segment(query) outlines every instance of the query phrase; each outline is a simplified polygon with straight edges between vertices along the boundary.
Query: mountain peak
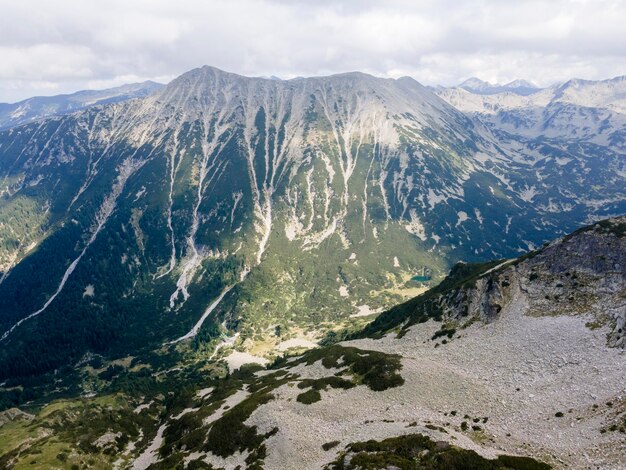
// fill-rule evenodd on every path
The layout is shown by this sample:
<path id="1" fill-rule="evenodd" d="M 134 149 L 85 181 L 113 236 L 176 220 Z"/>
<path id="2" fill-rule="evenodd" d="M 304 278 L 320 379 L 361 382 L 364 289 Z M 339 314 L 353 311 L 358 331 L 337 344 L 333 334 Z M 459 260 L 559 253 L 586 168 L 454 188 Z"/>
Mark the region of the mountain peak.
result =
<path id="1" fill-rule="evenodd" d="M 480 79 L 476 77 L 470 77 L 458 85 L 459 89 L 460 88 L 475 90 L 479 90 L 486 89 L 499 85 L 491 83 Z"/>
<path id="2" fill-rule="evenodd" d="M 176 84 L 190 80 L 207 79 L 213 79 L 220 77 L 232 79 L 256 81 L 265 81 L 281 84 L 286 84 L 304 81 L 335 81 L 345 79 L 359 80 L 392 81 L 418 84 L 422 85 L 412 77 L 404 76 L 396 79 L 380 77 L 367 73 L 359 71 L 354 71 L 342 72 L 326 75 L 300 76 L 289 79 L 283 79 L 275 75 L 265 76 L 250 76 L 227 71 L 221 69 L 210 65 L 205 65 L 185 72 L 173 80 L 170 84 Z"/>
<path id="3" fill-rule="evenodd" d="M 539 88 L 533 83 L 527 80 L 521 79 L 516 79 L 502 86 L 510 88 L 530 88 L 535 89 Z"/>
<path id="4" fill-rule="evenodd" d="M 171 103 L 170 109 L 176 109 L 183 105 L 188 116 L 196 115 L 208 107 L 212 108 L 216 100 L 252 106 L 272 107 L 269 103 L 296 103 L 298 110 L 315 95 L 320 99 L 334 99 L 352 101 L 361 105 L 373 106 L 383 106 L 399 114 L 408 113 L 415 115 L 426 113 L 424 106 L 428 102 L 428 108 L 436 108 L 440 114 L 442 106 L 448 114 L 457 112 L 439 100 L 417 81 L 409 77 L 403 77 L 398 79 L 377 77 L 363 72 L 353 71 L 324 76 L 300 77 L 286 80 L 264 77 L 251 77 L 229 72 L 210 66 L 204 66 L 186 72 L 169 83 L 165 88 L 154 96 L 157 101 Z"/>
<path id="5" fill-rule="evenodd" d="M 517 79 L 502 85 L 497 83 L 493 84 L 474 77 L 472 77 L 459 84 L 457 87 L 476 94 L 488 95 L 506 92 L 510 92 L 520 95 L 527 95 L 535 92 L 540 89 L 531 82 L 523 79 Z"/>

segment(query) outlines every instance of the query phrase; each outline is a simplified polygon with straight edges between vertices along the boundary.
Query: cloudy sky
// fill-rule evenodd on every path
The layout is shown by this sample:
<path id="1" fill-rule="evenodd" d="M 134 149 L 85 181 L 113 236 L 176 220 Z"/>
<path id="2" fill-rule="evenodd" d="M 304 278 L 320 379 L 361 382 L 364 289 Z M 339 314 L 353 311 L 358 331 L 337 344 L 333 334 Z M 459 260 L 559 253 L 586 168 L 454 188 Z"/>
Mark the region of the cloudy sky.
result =
<path id="1" fill-rule="evenodd" d="M 89 88 L 101 88 L 148 79 L 165 82 L 192 68 L 206 64 L 246 75 L 274 75 L 284 78 L 359 70 L 381 76 L 410 75 L 422 83 L 450 85 L 472 76 L 497 83 L 523 77 L 542 86 L 573 77 L 597 79 L 626 74 L 626 0 L 613 0 L 271 0 L 0 0 L 0 101 L 14 101 L 35 95 L 49 95 Z"/>

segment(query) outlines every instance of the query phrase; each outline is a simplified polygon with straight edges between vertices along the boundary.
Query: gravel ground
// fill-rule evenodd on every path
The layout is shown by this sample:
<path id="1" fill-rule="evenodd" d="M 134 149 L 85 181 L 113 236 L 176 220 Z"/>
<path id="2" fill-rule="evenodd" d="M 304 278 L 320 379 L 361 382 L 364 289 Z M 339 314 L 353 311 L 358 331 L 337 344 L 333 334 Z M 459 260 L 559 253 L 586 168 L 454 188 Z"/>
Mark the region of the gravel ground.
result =
<path id="1" fill-rule="evenodd" d="M 245 364 L 255 363 L 263 366 L 267 365 L 269 361 L 265 358 L 253 355 L 249 353 L 237 351 L 233 351 L 224 359 L 228 366 L 230 372 L 232 372 L 238 369 Z"/>
<path id="2" fill-rule="evenodd" d="M 626 355 L 624 350 L 606 347 L 606 329 L 591 330 L 584 325 L 590 318 L 583 316 L 559 316 L 533 317 L 522 315 L 526 308 L 524 297 L 518 295 L 495 322 L 487 325 L 475 324 L 460 332 L 449 343 L 436 348 L 430 339 L 442 324 L 431 322 L 416 326 L 400 340 L 389 335 L 381 340 L 360 340 L 344 344 L 404 355 L 402 374 L 406 381 L 403 386 L 376 393 L 361 385 L 349 390 L 330 390 L 322 393 L 323 400 L 308 406 L 294 400 L 301 390 L 286 385 L 277 390 L 278 399 L 259 408 L 248 421 L 263 432 L 277 426 L 281 431 L 266 442 L 268 448 L 265 469 L 288 469 L 319 468 L 329 461 L 350 442 L 382 438 L 418 431 L 475 451 L 489 458 L 504 453 L 535 456 L 559 468 L 626 469 L 626 442 L 621 432 L 599 433 L 613 411 L 605 403 L 623 404 L 626 400 Z M 476 424 L 464 415 L 481 419 L 479 432 L 460 431 L 461 421 Z M 340 445 L 326 452 L 320 447 L 324 442 L 339 440 Z M 425 428 L 427 422 L 445 428 L 447 433 Z M 311 376 L 319 376 L 325 372 L 315 363 Z M 562 418 L 554 417 L 557 412 L 565 413 Z M 305 368 L 300 367 L 298 373 L 305 374 Z M 417 426 L 406 427 L 415 421 Z"/>

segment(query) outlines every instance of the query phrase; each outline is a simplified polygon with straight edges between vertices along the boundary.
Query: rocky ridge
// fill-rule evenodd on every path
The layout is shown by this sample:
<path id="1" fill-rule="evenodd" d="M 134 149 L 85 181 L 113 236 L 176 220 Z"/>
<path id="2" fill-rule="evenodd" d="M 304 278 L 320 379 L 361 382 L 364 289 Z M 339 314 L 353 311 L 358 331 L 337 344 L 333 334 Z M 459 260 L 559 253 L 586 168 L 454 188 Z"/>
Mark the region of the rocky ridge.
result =
<path id="1" fill-rule="evenodd" d="M 416 323 L 432 317 L 462 327 L 475 321 L 488 322 L 496 321 L 503 309 L 512 308 L 512 302 L 522 302 L 529 316 L 592 315 L 589 326 L 595 329 L 607 325 L 610 329 L 606 343 L 611 347 L 625 347 L 624 324 L 626 320 L 626 216 L 602 221 L 574 232 L 520 258 L 473 265 L 459 264 L 451 271 L 451 276 L 430 292 L 384 313 L 369 328 L 372 333 L 378 328 L 380 333 L 399 326 L 405 329 Z"/>

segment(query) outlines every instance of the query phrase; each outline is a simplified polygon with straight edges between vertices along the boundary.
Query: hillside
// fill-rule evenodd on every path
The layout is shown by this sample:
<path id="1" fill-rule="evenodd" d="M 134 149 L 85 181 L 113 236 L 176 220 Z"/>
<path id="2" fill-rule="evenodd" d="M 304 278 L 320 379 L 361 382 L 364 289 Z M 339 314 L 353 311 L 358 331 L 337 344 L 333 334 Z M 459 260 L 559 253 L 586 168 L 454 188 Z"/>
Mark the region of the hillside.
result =
<path id="1" fill-rule="evenodd" d="M 57 466 L 88 465 L 92 468 L 174 469 L 185 463 L 188 468 L 260 468 L 275 469 L 385 467 L 451 469 L 473 462 L 474 468 L 498 469 L 599 468 L 618 469 L 623 462 L 623 434 L 626 425 L 624 323 L 626 316 L 626 217 L 594 223 L 522 257 L 479 265 L 458 265 L 437 288 L 383 314 L 355 339 L 279 359 L 267 368 L 249 364 L 224 376 L 225 363 L 235 352 L 227 345 L 215 355 L 183 360 L 173 346 L 148 358 L 107 364 L 95 358 L 78 366 L 85 397 L 25 408 L 31 415 L 13 409 L 0 422 L 0 463 L 10 469 L 24 464 Z"/>

